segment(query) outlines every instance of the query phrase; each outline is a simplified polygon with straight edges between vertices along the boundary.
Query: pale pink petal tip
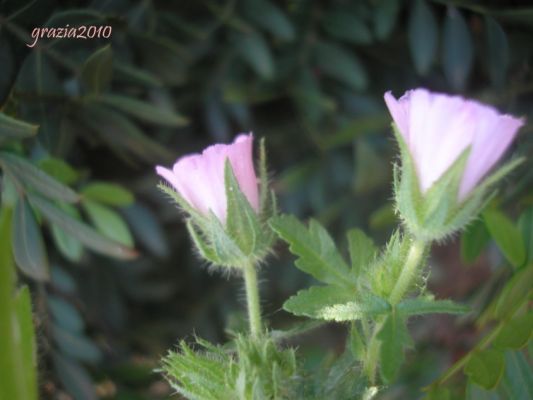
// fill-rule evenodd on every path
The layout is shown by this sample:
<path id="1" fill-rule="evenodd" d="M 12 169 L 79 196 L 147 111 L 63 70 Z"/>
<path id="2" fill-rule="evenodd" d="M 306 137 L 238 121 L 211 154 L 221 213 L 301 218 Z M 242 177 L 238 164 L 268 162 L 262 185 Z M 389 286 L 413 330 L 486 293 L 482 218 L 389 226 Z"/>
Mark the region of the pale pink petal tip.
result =
<path id="1" fill-rule="evenodd" d="M 229 159 L 240 188 L 254 209 L 258 211 L 258 187 L 253 162 L 253 134 L 239 134 L 231 144 L 215 144 L 205 148 L 201 154 L 193 154 L 182 157 L 176 161 L 172 170 L 160 166 L 156 166 L 156 172 L 173 185 L 183 198 L 201 213 L 206 214 L 213 212 L 225 224 L 227 209 L 227 203 L 224 180 L 224 163 Z"/>
<path id="2" fill-rule="evenodd" d="M 400 132 L 405 140 L 415 164 L 422 192 L 427 191 L 453 164 L 464 150 L 470 147 L 471 151 L 462 178 L 459 196 L 459 200 L 464 199 L 479 183 L 500 159 L 513 140 L 521 126 L 525 123 L 524 119 L 502 114 L 494 107 L 458 96 L 430 92 L 426 89 L 418 88 L 407 92 L 398 100 L 388 91 L 384 96 L 386 104 Z"/>
<path id="3" fill-rule="evenodd" d="M 253 141 L 253 133 L 251 132 L 247 133 L 249 134 L 244 133 L 240 133 L 235 139 L 233 143 L 240 143 L 248 141 Z"/>

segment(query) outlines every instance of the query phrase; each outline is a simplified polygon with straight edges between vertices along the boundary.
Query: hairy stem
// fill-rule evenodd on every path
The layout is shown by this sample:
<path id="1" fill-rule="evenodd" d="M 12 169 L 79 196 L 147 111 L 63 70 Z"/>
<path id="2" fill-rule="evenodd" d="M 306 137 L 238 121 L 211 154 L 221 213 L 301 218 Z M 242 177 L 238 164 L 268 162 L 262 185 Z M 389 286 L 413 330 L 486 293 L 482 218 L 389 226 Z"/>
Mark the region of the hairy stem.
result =
<path id="1" fill-rule="evenodd" d="M 375 384 L 378 361 L 380 354 L 380 348 L 381 342 L 377 338 L 377 336 L 382 327 L 384 323 L 384 319 L 381 317 L 376 321 L 367 349 L 366 354 L 366 358 L 364 364 L 364 371 L 369 379 L 369 380 L 373 386 Z"/>
<path id="2" fill-rule="evenodd" d="M 405 261 L 403 268 L 389 297 L 390 304 L 394 306 L 400 302 L 409 289 L 417 275 L 418 269 L 423 258 L 426 247 L 426 243 L 422 241 L 413 240 Z M 377 337 L 385 321 L 385 317 L 379 317 L 375 324 L 368 344 L 364 366 L 364 370 L 371 383 L 375 384 L 377 370 L 380 354 L 380 349 L 381 343 Z"/>
<path id="3" fill-rule="evenodd" d="M 389 302 L 394 306 L 400 302 L 412 284 L 417 275 L 417 270 L 425 252 L 426 244 L 425 242 L 417 240 L 413 240 L 403 268 L 393 289 L 389 297 Z"/>
<path id="4" fill-rule="evenodd" d="M 261 332 L 262 328 L 260 310 L 258 282 L 257 281 L 257 274 L 255 266 L 251 263 L 247 263 L 244 267 L 244 275 L 246 294 L 250 332 L 253 337 L 258 337 Z"/>

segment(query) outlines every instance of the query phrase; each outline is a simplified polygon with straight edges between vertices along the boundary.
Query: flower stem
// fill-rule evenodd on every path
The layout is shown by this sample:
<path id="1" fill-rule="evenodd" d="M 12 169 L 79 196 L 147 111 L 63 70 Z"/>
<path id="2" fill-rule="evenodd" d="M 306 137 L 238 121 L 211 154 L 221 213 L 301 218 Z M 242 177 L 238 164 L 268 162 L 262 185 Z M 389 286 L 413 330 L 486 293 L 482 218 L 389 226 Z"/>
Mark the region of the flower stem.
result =
<path id="1" fill-rule="evenodd" d="M 403 268 L 389 297 L 390 304 L 394 306 L 400 302 L 413 283 L 414 278 L 416 278 L 417 270 L 423 258 L 426 246 L 425 242 L 417 240 L 413 240 L 405 261 Z M 377 368 L 380 356 L 380 352 L 381 342 L 377 337 L 385 322 L 385 317 L 379 317 L 374 325 L 367 349 L 366 357 L 364 365 L 364 370 L 371 383 L 375 384 Z"/>
<path id="2" fill-rule="evenodd" d="M 377 338 L 377 336 L 382 327 L 384 323 L 384 319 L 381 317 L 376 321 L 367 349 L 366 356 L 364 364 L 364 370 L 372 385 L 374 385 L 376 376 L 378 361 L 380 354 L 380 348 L 381 342 Z"/>
<path id="3" fill-rule="evenodd" d="M 244 267 L 244 275 L 246 294 L 250 332 L 252 337 L 258 337 L 262 329 L 258 289 L 257 274 L 255 266 L 251 263 L 247 263 Z"/>
<path id="4" fill-rule="evenodd" d="M 411 247 L 406 258 L 405 264 L 389 297 L 389 302 L 394 306 L 400 302 L 410 287 L 416 275 L 417 269 L 423 257 L 426 246 L 425 242 L 418 240 L 413 240 Z"/>

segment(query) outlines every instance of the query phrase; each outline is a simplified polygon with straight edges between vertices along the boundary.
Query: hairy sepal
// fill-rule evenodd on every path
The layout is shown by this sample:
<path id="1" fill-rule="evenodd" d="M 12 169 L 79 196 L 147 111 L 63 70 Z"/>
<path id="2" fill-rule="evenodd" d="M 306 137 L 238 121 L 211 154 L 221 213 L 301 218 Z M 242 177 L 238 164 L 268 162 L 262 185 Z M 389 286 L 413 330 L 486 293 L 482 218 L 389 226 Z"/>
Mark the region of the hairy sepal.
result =
<path id="1" fill-rule="evenodd" d="M 395 164 L 394 171 L 394 188 L 396 203 L 396 210 L 408 231 L 419 240 L 427 242 L 434 241 L 441 241 L 462 229 L 482 210 L 490 197 L 492 188 L 498 182 L 518 165 L 522 162 L 521 158 L 511 161 L 486 178 L 462 201 L 458 201 L 458 193 L 470 152 L 470 148 L 465 149 L 452 165 L 426 193 L 422 193 L 414 161 L 404 140 L 394 124 L 393 130 L 400 149 L 401 159 L 401 167 Z"/>

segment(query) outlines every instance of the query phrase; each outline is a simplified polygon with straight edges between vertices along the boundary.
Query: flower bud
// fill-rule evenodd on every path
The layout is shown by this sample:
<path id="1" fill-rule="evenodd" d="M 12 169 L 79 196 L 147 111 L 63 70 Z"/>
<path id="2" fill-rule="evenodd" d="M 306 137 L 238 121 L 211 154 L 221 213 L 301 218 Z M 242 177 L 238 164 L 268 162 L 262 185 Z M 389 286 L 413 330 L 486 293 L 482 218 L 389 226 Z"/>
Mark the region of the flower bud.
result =
<path id="1" fill-rule="evenodd" d="M 268 198 L 266 172 L 263 147 L 261 153 L 260 177 L 261 194 L 253 163 L 253 135 L 238 135 L 232 145 L 216 144 L 208 147 L 200 154 L 188 155 L 178 159 L 171 170 L 160 166 L 156 167 L 156 172 L 172 185 L 173 190 L 164 185 L 160 185 L 161 189 L 171 196 L 190 217 L 187 224 L 191 236 L 201 256 L 215 265 L 230 267 L 240 267 L 248 262 L 261 260 L 268 252 L 274 237 L 266 221 L 275 211 L 274 197 Z"/>
<path id="2" fill-rule="evenodd" d="M 416 89 L 407 92 L 397 101 L 389 91 L 385 95 L 385 101 L 395 123 L 395 133 L 400 146 L 402 162 L 401 175 L 396 170 L 395 179 L 395 196 L 398 210 L 408 229 L 420 239 L 438 240 L 465 226 L 480 210 L 486 200 L 488 189 L 518 164 L 518 159 L 506 165 L 489 177 L 485 176 L 501 158 L 511 144 L 524 120 L 508 115 L 502 115 L 493 107 L 460 97 L 430 92 L 424 89 Z"/>

